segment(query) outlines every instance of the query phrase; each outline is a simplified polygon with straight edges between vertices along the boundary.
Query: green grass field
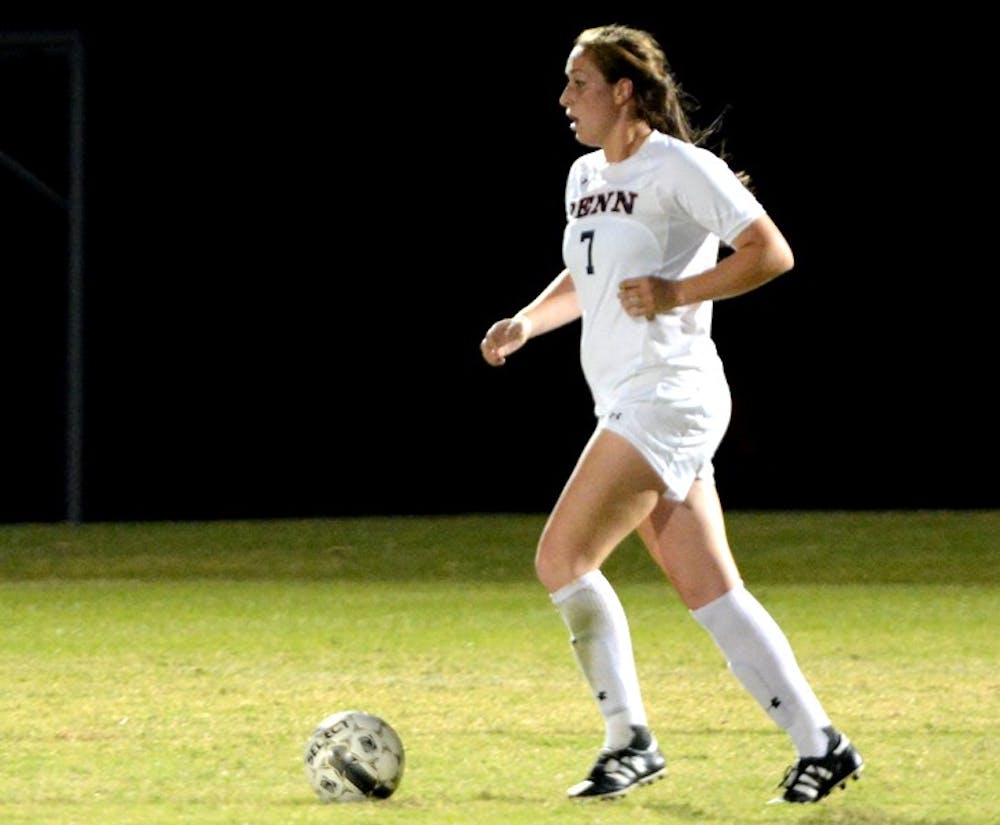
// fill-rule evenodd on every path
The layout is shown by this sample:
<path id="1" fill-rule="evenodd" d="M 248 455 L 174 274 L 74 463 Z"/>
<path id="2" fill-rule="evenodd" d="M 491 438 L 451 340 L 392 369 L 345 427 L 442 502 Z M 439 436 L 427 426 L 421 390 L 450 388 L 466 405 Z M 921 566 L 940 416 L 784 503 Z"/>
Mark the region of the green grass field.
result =
<path id="1" fill-rule="evenodd" d="M 793 754 L 787 740 L 729 674 L 711 639 L 690 617 L 634 539 L 623 545 L 605 568 L 629 612 L 649 717 L 669 759 L 669 777 L 618 802 L 575 803 L 563 795 L 589 769 L 604 729 L 571 655 L 565 627 L 533 576 L 531 559 L 543 516 L 485 516 L 294 521 L 0 526 L 0 823 L 40 825 L 375 823 L 392 825 L 594 823 L 836 823 L 840 825 L 963 825 L 1000 822 L 1000 775 L 995 757 L 1000 726 L 1000 511 L 974 512 L 733 513 L 729 532 L 748 585 L 781 623 L 834 722 L 848 732 L 868 761 L 863 779 L 814 806 L 766 806 Z M 400 732 L 407 749 L 406 772 L 398 792 L 387 801 L 322 806 L 306 783 L 301 751 L 316 721 L 351 706 L 384 716 Z"/>

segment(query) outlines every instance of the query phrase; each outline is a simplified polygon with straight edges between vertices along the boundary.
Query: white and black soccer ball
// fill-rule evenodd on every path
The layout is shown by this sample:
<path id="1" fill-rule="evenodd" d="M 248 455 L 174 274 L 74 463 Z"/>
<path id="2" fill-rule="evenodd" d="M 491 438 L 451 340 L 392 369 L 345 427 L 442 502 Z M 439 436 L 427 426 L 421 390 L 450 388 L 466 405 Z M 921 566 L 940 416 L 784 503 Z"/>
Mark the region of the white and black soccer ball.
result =
<path id="1" fill-rule="evenodd" d="M 388 798 L 398 787 L 404 771 L 405 757 L 403 744 L 397 732 L 383 719 L 367 712 L 347 710 L 329 716 L 320 722 L 307 742 L 304 758 L 306 774 L 311 785 L 322 803 L 349 802 Z"/>

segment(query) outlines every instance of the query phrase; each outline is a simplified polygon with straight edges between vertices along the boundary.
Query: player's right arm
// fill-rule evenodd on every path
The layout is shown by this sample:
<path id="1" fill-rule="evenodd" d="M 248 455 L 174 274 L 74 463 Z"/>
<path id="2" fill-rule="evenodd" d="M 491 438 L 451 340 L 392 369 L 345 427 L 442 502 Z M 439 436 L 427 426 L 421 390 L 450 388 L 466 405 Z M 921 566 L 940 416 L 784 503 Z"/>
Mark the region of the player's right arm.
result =
<path id="1" fill-rule="evenodd" d="M 536 298 L 512 317 L 500 320 L 490 327 L 480 345 L 483 358 L 492 366 L 504 365 L 507 356 L 521 348 L 530 339 L 580 318 L 581 310 L 570 272 L 564 269 Z"/>

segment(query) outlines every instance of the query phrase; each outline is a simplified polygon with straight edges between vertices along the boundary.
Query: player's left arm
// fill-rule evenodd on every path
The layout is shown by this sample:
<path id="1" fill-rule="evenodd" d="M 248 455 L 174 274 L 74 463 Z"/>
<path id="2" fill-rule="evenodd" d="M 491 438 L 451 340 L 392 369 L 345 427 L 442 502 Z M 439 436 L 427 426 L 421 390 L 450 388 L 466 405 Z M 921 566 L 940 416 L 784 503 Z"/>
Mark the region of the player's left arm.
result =
<path id="1" fill-rule="evenodd" d="M 733 239 L 731 254 L 720 259 L 716 265 L 696 275 L 679 280 L 669 280 L 654 276 L 644 276 L 623 280 L 619 287 L 619 298 L 627 313 L 634 317 L 644 316 L 651 319 L 655 313 L 666 312 L 676 307 L 709 300 L 720 300 L 744 294 L 757 288 L 791 269 L 794 264 L 794 257 L 788 242 L 770 217 L 763 214 L 746 227 Z"/>

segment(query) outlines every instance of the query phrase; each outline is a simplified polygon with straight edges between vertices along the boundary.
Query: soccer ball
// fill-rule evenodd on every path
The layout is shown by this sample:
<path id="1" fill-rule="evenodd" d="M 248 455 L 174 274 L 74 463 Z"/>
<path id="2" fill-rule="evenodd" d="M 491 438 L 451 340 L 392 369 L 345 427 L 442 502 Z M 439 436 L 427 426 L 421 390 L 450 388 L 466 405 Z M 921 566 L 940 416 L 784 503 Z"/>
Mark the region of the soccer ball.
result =
<path id="1" fill-rule="evenodd" d="M 324 803 L 361 801 L 367 799 L 386 799 L 397 789 L 403 774 L 405 758 L 403 745 L 398 733 L 384 720 L 367 712 L 348 710 L 333 714 L 320 722 L 307 742 L 304 758 L 306 775 L 317 796 Z"/>

